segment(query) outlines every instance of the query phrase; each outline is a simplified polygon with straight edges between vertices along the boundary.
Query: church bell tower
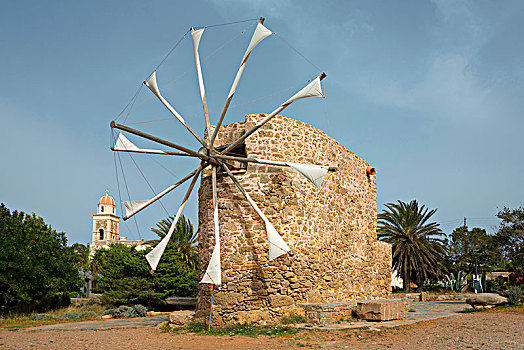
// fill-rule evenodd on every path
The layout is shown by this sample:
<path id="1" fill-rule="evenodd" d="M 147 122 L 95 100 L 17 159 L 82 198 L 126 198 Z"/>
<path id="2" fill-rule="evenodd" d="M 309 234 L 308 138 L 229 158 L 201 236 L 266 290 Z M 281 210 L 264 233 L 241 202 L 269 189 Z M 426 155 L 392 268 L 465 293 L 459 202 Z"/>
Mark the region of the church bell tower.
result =
<path id="1" fill-rule="evenodd" d="M 112 243 L 115 243 L 119 241 L 119 218 L 116 214 L 116 207 L 114 199 L 108 195 L 108 190 L 106 190 L 105 196 L 101 197 L 97 206 L 97 213 L 93 215 L 92 247 L 93 246 L 97 248 L 103 246 L 107 246 Z"/>

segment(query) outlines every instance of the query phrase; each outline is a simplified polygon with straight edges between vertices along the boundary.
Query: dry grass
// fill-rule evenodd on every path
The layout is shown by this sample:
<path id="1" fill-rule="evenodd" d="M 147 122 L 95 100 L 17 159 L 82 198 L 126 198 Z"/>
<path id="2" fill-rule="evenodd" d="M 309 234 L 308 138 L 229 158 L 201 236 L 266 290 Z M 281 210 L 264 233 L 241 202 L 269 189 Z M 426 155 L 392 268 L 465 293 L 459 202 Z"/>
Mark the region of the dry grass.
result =
<path id="1" fill-rule="evenodd" d="M 90 304 L 92 305 L 73 306 L 49 311 L 45 314 L 56 316 L 63 316 L 66 314 L 70 314 L 74 313 L 81 314 L 85 312 L 91 312 L 95 314 L 95 316 L 82 317 L 81 319 L 61 319 L 35 320 L 34 318 L 37 313 L 25 314 L 11 314 L 5 317 L 0 318 L 0 327 L 18 331 L 19 328 L 34 325 L 40 325 L 60 323 L 91 319 L 96 319 L 102 315 L 106 308 L 99 304 Z"/>

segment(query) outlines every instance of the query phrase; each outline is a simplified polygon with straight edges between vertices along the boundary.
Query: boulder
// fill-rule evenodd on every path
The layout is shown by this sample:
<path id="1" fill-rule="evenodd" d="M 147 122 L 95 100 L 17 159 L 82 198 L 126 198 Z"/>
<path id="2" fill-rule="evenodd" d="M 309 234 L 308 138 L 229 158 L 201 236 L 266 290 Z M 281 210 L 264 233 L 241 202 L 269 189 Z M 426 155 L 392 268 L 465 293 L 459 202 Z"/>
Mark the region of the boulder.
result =
<path id="1" fill-rule="evenodd" d="M 480 293 L 471 295 L 466 299 L 466 303 L 470 304 L 474 308 L 490 308 L 507 303 L 507 298 L 503 297 L 496 293 Z"/>
<path id="2" fill-rule="evenodd" d="M 405 317 L 407 311 L 407 302 L 400 300 L 373 300 L 369 301 L 357 302 L 356 313 L 357 318 L 370 321 L 385 321 L 401 319 Z"/>
<path id="3" fill-rule="evenodd" d="M 193 311 L 183 310 L 185 311 L 176 311 L 169 314 L 169 323 L 172 324 L 179 326 L 178 325 L 182 326 L 187 324 L 193 319 L 194 313 Z"/>
<path id="4" fill-rule="evenodd" d="M 270 315 L 269 310 L 253 310 L 251 311 L 240 311 L 235 313 L 233 317 L 234 317 L 235 323 L 243 325 L 244 324 L 250 325 L 252 324 L 259 323 L 263 324 L 270 320 Z"/>

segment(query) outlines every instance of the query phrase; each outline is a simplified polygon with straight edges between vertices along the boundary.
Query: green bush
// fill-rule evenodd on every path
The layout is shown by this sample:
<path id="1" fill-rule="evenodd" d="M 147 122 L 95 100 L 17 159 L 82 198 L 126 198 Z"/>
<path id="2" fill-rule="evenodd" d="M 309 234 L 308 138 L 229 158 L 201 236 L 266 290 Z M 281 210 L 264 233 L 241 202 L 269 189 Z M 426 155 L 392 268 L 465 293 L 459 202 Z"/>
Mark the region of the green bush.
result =
<path id="1" fill-rule="evenodd" d="M 120 244 L 111 245 L 109 249 L 100 249 L 94 254 L 93 264 L 95 271 L 95 282 L 102 286 L 99 290 L 103 293 L 100 299 L 106 305 L 114 306 L 140 304 L 153 309 L 163 309 L 167 307 L 166 299 L 173 296 L 184 297 L 195 297 L 198 291 L 198 277 L 196 271 L 189 267 L 180 253 L 175 248 L 173 244 L 169 243 L 154 274 L 150 274 L 148 265 L 144 255 L 149 251 L 138 251 L 131 247 Z"/>
<path id="2" fill-rule="evenodd" d="M 524 288 L 521 286 L 510 286 L 504 293 L 504 297 L 505 295 L 508 299 L 508 304 L 512 305 L 516 305 L 520 303 L 524 302 Z"/>
<path id="3" fill-rule="evenodd" d="M 8 311 L 15 312 L 21 312 L 44 311 L 69 305 L 69 292 L 78 290 L 80 286 L 80 280 L 75 265 L 78 259 L 74 252 L 67 244 L 65 233 L 56 231 L 46 224 L 42 218 L 16 211 L 11 212 L 5 205 L 0 204 L 0 241 L 2 245 L 0 252 L 0 305 L 5 306 Z"/>
<path id="4" fill-rule="evenodd" d="M 115 309 L 109 309 L 105 310 L 103 314 L 106 315 L 111 315 L 115 318 L 127 318 L 142 317 L 146 316 L 147 308 L 142 305 L 139 304 L 132 307 L 122 305 Z"/>

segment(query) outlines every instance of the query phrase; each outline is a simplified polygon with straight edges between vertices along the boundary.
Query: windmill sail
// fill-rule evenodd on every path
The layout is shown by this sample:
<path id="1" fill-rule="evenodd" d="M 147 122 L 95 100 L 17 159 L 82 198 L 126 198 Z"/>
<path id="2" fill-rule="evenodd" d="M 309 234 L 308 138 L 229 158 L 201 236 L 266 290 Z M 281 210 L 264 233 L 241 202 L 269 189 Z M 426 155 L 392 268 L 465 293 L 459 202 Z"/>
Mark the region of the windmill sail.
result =
<path id="1" fill-rule="evenodd" d="M 202 168 L 203 168 L 203 162 L 197 169 L 197 170 L 189 187 L 186 193 L 182 203 L 178 210 L 169 230 L 167 235 L 146 255 L 146 259 L 150 265 L 152 272 L 156 270 L 158 263 L 173 233 L 177 223 L 188 201 L 190 195 L 195 185 Z"/>
<path id="2" fill-rule="evenodd" d="M 154 71 L 148 80 L 144 81 L 144 83 L 150 90 L 161 102 L 175 117 L 179 122 L 183 124 L 194 137 L 205 147 L 207 147 L 205 143 L 199 135 L 188 125 L 184 119 L 171 105 L 161 94 L 159 90 L 156 78 L 156 71 Z"/>
<path id="3" fill-rule="evenodd" d="M 233 97 L 235 93 L 239 82 L 242 75 L 248 59 L 251 53 L 256 46 L 264 39 L 269 36 L 273 33 L 259 22 L 243 57 L 241 63 L 234 80 L 230 90 L 224 106 L 210 141 L 210 146 L 212 147 L 217 134 L 220 127 Z"/>
<path id="4" fill-rule="evenodd" d="M 213 193 L 214 221 L 215 245 L 213 250 L 212 255 L 205 273 L 200 283 L 208 283 L 216 285 L 221 285 L 221 274 L 220 251 L 219 226 L 218 213 L 217 183 L 216 172 L 217 168 L 213 165 L 212 172 L 212 189 Z"/>
<path id="5" fill-rule="evenodd" d="M 265 218 L 264 222 L 268 238 L 269 250 L 269 259 L 270 261 L 277 258 L 282 255 L 290 252 L 291 250 L 270 222 Z"/>
<path id="6" fill-rule="evenodd" d="M 120 133 L 114 147 L 113 146 L 113 150 L 120 151 L 129 151 L 143 153 L 148 153 L 165 154 L 166 152 L 159 150 L 146 149 L 142 149 L 138 147 L 134 144 L 121 133 Z"/>
<path id="7" fill-rule="evenodd" d="M 285 253 L 293 255 L 291 250 L 264 214 L 256 204 L 231 172 L 228 167 L 224 164 L 222 166 L 227 173 L 255 211 L 261 218 L 264 222 L 266 230 L 268 236 L 268 240 L 270 252 L 270 260 L 274 259 Z"/>
<path id="8" fill-rule="evenodd" d="M 217 285 L 221 285 L 221 273 L 220 250 L 219 230 L 218 211 L 218 207 L 215 207 L 214 212 L 214 217 L 215 239 L 215 245 L 213 250 L 212 255 L 205 273 L 200 283 L 207 283 Z"/>
<path id="9" fill-rule="evenodd" d="M 244 133 L 243 135 L 221 152 L 221 154 L 225 154 L 236 147 L 240 144 L 251 135 L 263 126 L 275 116 L 294 102 L 300 99 L 311 97 L 323 97 L 321 88 L 320 81 L 326 77 L 325 72 L 320 75 L 311 82 L 281 105 L 253 127 L 249 130 Z"/>
<path id="10" fill-rule="evenodd" d="M 313 165 L 293 163 L 287 162 L 286 164 L 293 168 L 307 179 L 319 190 L 320 190 L 324 178 L 328 171 L 328 167 Z"/>
<path id="11" fill-rule="evenodd" d="M 151 201 L 152 200 L 144 200 L 124 201 L 125 200 L 122 201 L 126 210 L 126 216 L 127 218 L 132 216 L 133 215 L 137 212 L 145 208 Z"/>
<path id="12" fill-rule="evenodd" d="M 283 105 L 286 106 L 300 99 L 311 97 L 324 97 L 321 86 L 320 82 L 322 78 L 322 75 L 315 79 L 301 90 L 285 102 Z"/>
<path id="13" fill-rule="evenodd" d="M 203 79 L 200 57 L 198 51 L 200 41 L 204 31 L 204 28 L 197 30 L 191 27 L 191 32 L 196 70 L 201 98 L 201 102 L 203 107 L 204 115 L 209 139 L 211 138 L 209 117 L 206 98 L 205 91 L 205 87 Z"/>

